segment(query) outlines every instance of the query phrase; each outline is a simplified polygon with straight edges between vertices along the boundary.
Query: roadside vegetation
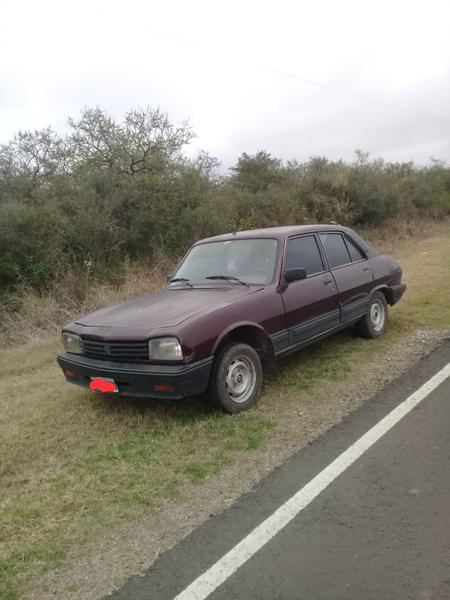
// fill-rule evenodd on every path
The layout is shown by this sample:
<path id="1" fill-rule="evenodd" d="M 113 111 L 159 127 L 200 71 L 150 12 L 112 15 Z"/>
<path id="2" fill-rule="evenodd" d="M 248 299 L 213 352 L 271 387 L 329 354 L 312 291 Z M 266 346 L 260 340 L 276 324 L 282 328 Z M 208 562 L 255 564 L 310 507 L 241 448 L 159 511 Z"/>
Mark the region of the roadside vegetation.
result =
<path id="1" fill-rule="evenodd" d="M 33 132 L 20 132 L 8 143 L 0 145 L 0 335 L 14 343 L 43 329 L 54 328 L 72 314 L 102 302 L 102 294 L 109 286 L 127 291 L 129 278 L 145 272 L 140 289 L 159 284 L 159 277 L 194 240 L 227 231 L 284 224 L 334 221 L 359 228 L 378 227 L 387 221 L 439 220 L 450 214 L 450 168 L 434 158 L 424 167 L 411 162 L 391 163 L 356 150 L 353 162 L 333 161 L 323 157 L 312 157 L 302 164 L 294 160 L 284 162 L 264 151 L 251 155 L 243 153 L 234 165 L 220 165 L 216 159 L 202 151 L 194 158 L 187 158 L 186 147 L 195 135 L 187 122 L 175 126 L 160 109 L 131 110 L 120 123 L 99 109 L 85 108 L 79 117 L 70 119 L 68 132 L 63 137 L 50 128 Z"/>

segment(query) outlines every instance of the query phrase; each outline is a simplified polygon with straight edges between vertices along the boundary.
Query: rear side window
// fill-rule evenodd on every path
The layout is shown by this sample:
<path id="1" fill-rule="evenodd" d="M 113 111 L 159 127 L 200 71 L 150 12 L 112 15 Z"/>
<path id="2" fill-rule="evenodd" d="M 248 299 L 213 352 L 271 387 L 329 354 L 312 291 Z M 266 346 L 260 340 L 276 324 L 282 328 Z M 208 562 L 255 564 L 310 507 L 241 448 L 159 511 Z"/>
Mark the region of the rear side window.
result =
<path id="1" fill-rule="evenodd" d="M 356 245 L 346 237 L 344 238 L 350 255 L 351 259 L 353 262 L 365 259 L 365 257 Z"/>
<path id="2" fill-rule="evenodd" d="M 322 243 L 327 256 L 328 262 L 331 269 L 351 262 L 350 256 L 343 238 L 341 234 L 337 233 L 326 233 L 322 234 L 319 234 Z"/>
<path id="3" fill-rule="evenodd" d="M 287 245 L 285 269 L 303 268 L 306 270 L 307 276 L 324 271 L 324 267 L 318 246 L 314 235 L 288 239 Z"/>

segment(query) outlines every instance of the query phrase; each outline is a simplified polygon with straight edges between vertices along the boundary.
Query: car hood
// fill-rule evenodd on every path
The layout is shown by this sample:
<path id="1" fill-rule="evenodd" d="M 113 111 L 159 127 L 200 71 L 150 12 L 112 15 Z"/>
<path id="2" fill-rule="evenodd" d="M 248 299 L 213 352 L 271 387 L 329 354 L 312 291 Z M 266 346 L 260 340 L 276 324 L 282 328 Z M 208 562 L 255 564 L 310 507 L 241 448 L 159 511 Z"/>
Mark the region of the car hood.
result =
<path id="1" fill-rule="evenodd" d="M 215 310 L 233 303 L 239 298 L 255 292 L 259 287 L 244 288 L 240 286 L 228 286 L 224 285 L 211 288 L 177 288 L 167 289 L 103 308 L 80 318 L 74 322 L 81 326 L 97 328 L 108 327 L 138 330 L 142 333 L 149 333 L 155 329 L 163 327 L 174 327 L 195 316 L 213 309 Z"/>

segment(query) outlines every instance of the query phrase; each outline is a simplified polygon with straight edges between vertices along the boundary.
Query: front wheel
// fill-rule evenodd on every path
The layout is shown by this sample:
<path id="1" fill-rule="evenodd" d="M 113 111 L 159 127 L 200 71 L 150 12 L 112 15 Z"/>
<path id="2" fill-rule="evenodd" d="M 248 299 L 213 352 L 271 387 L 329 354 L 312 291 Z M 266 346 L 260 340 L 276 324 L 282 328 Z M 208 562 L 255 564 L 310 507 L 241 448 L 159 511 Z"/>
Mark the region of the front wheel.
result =
<path id="1" fill-rule="evenodd" d="M 381 336 L 385 331 L 387 326 L 388 320 L 387 304 L 385 296 L 382 292 L 376 292 L 370 299 L 367 314 L 357 323 L 356 328 L 359 335 L 366 338 L 376 338 Z"/>
<path id="2" fill-rule="evenodd" d="M 214 403 L 224 411 L 232 414 L 244 411 L 256 403 L 262 386 L 262 367 L 259 355 L 251 346 L 243 343 L 232 343 L 221 350 L 215 359 L 211 376 L 209 388 L 209 393 Z"/>

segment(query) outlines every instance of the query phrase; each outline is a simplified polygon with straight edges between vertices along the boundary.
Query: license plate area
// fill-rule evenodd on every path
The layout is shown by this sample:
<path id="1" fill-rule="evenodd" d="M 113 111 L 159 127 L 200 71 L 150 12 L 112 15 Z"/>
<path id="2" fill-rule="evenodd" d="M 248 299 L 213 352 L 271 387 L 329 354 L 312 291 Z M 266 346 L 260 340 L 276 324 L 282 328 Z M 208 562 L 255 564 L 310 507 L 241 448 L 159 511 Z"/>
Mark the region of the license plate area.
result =
<path id="1" fill-rule="evenodd" d="M 114 379 L 105 377 L 92 377 L 88 388 L 92 391 L 99 391 L 105 393 L 119 393 L 119 388 Z"/>

